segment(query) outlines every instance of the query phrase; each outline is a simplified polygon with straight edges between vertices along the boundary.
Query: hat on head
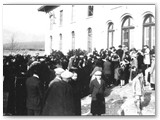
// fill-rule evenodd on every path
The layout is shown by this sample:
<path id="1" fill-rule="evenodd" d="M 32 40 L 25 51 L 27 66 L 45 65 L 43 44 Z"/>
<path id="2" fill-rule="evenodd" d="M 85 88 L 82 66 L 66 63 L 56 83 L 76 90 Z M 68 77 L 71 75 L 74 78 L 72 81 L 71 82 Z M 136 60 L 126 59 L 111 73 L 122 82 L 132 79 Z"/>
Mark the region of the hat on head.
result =
<path id="1" fill-rule="evenodd" d="M 61 68 L 58 68 L 54 69 L 56 75 L 59 75 L 63 73 L 64 71 L 65 70 Z"/>
<path id="2" fill-rule="evenodd" d="M 152 57 L 155 57 L 155 54 L 152 54 Z"/>
<path id="3" fill-rule="evenodd" d="M 39 62 L 42 62 L 46 60 L 43 58 L 38 59 L 41 61 Z"/>
<path id="4" fill-rule="evenodd" d="M 93 74 L 96 76 L 101 76 L 102 74 L 102 72 L 101 71 L 97 71 Z"/>
<path id="5" fill-rule="evenodd" d="M 81 55 L 78 57 L 82 58 L 85 56 Z"/>
<path id="6" fill-rule="evenodd" d="M 117 46 L 121 48 L 122 48 L 122 45 Z"/>
<path id="7" fill-rule="evenodd" d="M 121 67 L 125 67 L 126 63 L 125 65 L 125 61 L 121 61 L 120 64 Z"/>
<path id="8" fill-rule="evenodd" d="M 140 72 L 137 76 L 139 77 L 137 78 L 143 78 L 143 74 L 141 73 Z"/>
<path id="9" fill-rule="evenodd" d="M 79 68 L 76 67 L 73 66 L 69 69 L 75 70 Z"/>
<path id="10" fill-rule="evenodd" d="M 73 73 L 68 71 L 67 69 L 66 71 L 64 71 L 61 75 L 62 78 L 65 79 L 72 78 L 73 74 Z"/>
<path id="11" fill-rule="evenodd" d="M 76 80 L 77 78 L 77 73 L 73 73 L 72 80 Z"/>
<path id="12" fill-rule="evenodd" d="M 35 66 L 40 65 L 40 62 L 36 61 L 34 61 L 30 64 L 29 69 Z"/>

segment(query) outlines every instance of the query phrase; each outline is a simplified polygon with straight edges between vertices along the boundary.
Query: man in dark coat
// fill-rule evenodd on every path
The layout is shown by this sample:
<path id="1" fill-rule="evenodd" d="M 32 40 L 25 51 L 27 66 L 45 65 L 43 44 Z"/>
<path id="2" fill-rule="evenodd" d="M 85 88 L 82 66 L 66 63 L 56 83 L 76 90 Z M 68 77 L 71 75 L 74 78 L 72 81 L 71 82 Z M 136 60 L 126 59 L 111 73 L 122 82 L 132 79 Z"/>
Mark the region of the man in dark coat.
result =
<path id="1" fill-rule="evenodd" d="M 6 111 L 3 112 L 6 112 L 9 116 L 9 114 L 14 115 L 15 113 L 15 63 L 12 58 L 7 58 L 9 59 L 6 63 L 3 68 L 4 72 L 3 74 L 4 74 L 3 89 L 4 92 L 7 92 L 8 96 L 7 108 Z"/>
<path id="2" fill-rule="evenodd" d="M 45 103 L 43 108 L 42 115 L 47 116 L 69 116 L 74 115 L 75 112 L 74 111 L 73 93 L 72 87 L 68 84 L 68 80 L 74 75 L 71 72 L 67 71 L 66 71 L 61 74 L 62 79 L 56 77 L 53 81 L 49 86 L 49 88 L 46 94 L 46 96 Z"/>
<path id="3" fill-rule="evenodd" d="M 29 77 L 26 81 L 27 98 L 26 102 L 27 101 L 26 105 L 27 109 L 27 114 L 30 115 L 36 115 L 34 116 L 40 115 L 40 113 L 42 105 L 42 91 L 40 87 L 40 82 L 39 77 L 38 73 L 39 75 L 38 68 L 39 70 L 39 66 L 38 64 L 34 66 L 32 67 L 34 67 L 33 70 L 33 76 Z"/>
<path id="4" fill-rule="evenodd" d="M 96 73 L 95 71 L 95 76 L 96 78 L 92 81 L 91 82 L 89 86 L 90 87 L 90 91 L 92 99 L 91 104 L 91 113 L 94 115 L 100 115 L 105 113 L 105 100 L 104 95 L 105 87 L 105 83 L 101 78 L 102 73 L 101 71 L 97 71 Z"/>
<path id="5" fill-rule="evenodd" d="M 122 45 L 117 46 L 119 47 L 117 51 L 116 52 L 119 56 L 120 57 L 120 61 L 122 61 L 122 59 L 124 51 L 122 49 Z"/>
<path id="6" fill-rule="evenodd" d="M 70 82 L 69 80 L 69 84 L 72 86 L 73 92 L 73 96 L 75 111 L 75 115 L 79 115 L 80 117 L 81 113 L 81 83 L 79 78 L 78 69 L 72 67 L 70 70 L 73 74 L 72 80 Z"/>
<path id="7" fill-rule="evenodd" d="M 108 59 L 110 59 L 109 56 L 107 56 L 105 62 L 103 64 L 103 71 L 102 69 L 103 73 L 103 76 L 107 87 L 108 86 L 109 87 L 111 85 L 112 81 L 112 71 L 111 67 L 112 69 L 112 64 L 110 60 Z"/>

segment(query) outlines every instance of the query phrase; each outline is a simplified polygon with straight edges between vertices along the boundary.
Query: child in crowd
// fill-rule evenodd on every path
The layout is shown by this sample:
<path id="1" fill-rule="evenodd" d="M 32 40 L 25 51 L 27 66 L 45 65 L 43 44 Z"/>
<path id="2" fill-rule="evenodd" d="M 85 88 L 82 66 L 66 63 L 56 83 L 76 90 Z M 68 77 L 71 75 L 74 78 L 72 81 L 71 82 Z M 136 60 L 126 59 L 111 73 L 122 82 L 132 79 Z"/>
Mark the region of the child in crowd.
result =
<path id="1" fill-rule="evenodd" d="M 144 86 L 143 81 L 144 83 L 143 79 L 143 75 L 141 71 L 140 70 L 138 74 L 133 80 L 132 86 L 133 88 L 133 92 L 135 99 L 135 103 L 137 108 L 137 112 L 140 116 L 142 113 L 141 112 L 142 108 L 141 104 L 142 100 L 142 96 L 144 95 Z"/>

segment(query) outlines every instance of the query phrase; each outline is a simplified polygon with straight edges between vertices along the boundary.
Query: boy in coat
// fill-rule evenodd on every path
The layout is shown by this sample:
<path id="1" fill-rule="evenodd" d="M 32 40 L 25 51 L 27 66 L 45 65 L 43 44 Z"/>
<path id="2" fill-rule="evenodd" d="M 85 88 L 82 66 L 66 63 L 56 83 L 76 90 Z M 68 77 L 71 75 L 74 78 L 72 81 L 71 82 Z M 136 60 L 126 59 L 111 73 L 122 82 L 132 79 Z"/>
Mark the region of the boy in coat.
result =
<path id="1" fill-rule="evenodd" d="M 141 101 L 142 97 L 144 94 L 144 85 L 143 81 L 144 83 L 143 79 L 143 75 L 144 74 L 140 73 L 133 79 L 132 88 L 133 86 L 133 93 L 135 98 L 135 102 L 137 109 L 137 114 L 141 115 L 142 113 L 141 114 L 141 109 L 142 105 L 141 107 Z"/>
<path id="2" fill-rule="evenodd" d="M 101 77 L 102 73 L 101 71 L 96 71 L 94 75 L 95 75 L 95 79 L 92 81 L 90 83 L 89 88 L 90 86 L 90 91 L 92 99 L 91 104 L 91 113 L 94 115 L 100 115 L 105 113 L 105 101 L 104 94 L 105 88 L 105 84 L 104 79 L 103 81 Z"/>

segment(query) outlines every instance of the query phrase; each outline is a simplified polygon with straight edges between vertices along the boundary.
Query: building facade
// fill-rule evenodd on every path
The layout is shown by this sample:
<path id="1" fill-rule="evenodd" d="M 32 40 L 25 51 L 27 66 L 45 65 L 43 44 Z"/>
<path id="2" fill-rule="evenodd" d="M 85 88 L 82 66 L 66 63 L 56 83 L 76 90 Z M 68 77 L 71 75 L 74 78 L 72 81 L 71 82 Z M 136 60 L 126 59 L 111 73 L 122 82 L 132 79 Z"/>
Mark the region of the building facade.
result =
<path id="1" fill-rule="evenodd" d="M 49 55 L 52 49 L 56 50 L 60 50 L 65 53 L 72 49 L 76 49 L 80 48 L 89 52 L 92 52 L 95 47 L 97 50 L 109 48 L 113 46 L 117 48 L 120 45 L 124 45 L 131 49 L 131 48 L 142 49 L 143 45 L 148 45 L 152 49 L 155 44 L 155 18 L 156 20 L 155 11 L 155 5 L 60 5 L 58 6 L 42 6 L 38 11 L 44 11 L 49 15 L 50 23 L 50 27 L 47 37 L 46 35 L 45 48 L 45 53 Z"/>

